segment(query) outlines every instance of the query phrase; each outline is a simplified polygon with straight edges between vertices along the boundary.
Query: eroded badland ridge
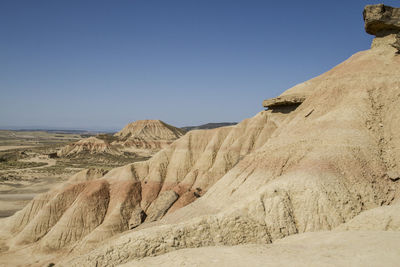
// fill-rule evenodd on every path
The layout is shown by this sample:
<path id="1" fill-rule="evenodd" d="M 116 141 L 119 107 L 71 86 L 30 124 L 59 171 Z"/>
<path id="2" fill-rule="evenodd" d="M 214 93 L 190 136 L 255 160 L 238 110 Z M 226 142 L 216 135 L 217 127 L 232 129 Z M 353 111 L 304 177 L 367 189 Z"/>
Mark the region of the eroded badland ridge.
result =
<path id="1" fill-rule="evenodd" d="M 395 266 L 400 259 L 400 233 L 400 61 L 398 42 L 399 38 L 400 9 L 380 5 L 366 6 L 364 13 L 366 32 L 376 35 L 371 49 L 357 53 L 331 70 L 315 78 L 289 89 L 277 98 L 264 101 L 265 110 L 237 125 L 210 130 L 190 131 L 146 161 L 138 162 L 105 172 L 94 169 L 85 170 L 71 177 L 67 182 L 36 198 L 14 216 L 1 220 L 1 263 L 42 265 L 53 262 L 61 266 L 114 266 L 125 263 L 129 266 L 164 266 L 194 262 L 206 266 L 233 266 L 273 264 L 289 265 L 294 262 L 300 266 L 341 265 L 368 265 Z"/>
<path id="2" fill-rule="evenodd" d="M 157 152 L 161 149 L 166 147 L 185 133 L 184 131 L 180 129 L 165 123 L 159 120 L 140 120 L 128 124 L 120 131 L 112 135 L 99 135 L 95 137 L 90 137 L 68 145 L 58 152 L 59 157 L 75 157 L 86 153 L 93 154 L 101 154 L 120 155 L 124 153 L 133 153 L 142 156 L 150 156 Z"/>

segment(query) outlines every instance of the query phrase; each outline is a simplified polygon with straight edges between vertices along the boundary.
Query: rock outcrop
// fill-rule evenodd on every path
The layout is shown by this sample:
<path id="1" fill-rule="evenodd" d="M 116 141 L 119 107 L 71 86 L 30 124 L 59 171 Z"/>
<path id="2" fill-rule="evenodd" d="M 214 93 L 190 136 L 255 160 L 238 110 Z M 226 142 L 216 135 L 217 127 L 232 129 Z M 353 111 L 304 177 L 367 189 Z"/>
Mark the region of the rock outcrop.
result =
<path id="1" fill-rule="evenodd" d="M 297 106 L 304 102 L 304 100 L 307 98 L 303 95 L 293 94 L 288 94 L 290 95 L 285 95 L 274 98 L 268 99 L 263 101 L 263 106 L 266 108 L 272 109 L 287 106 Z"/>
<path id="2" fill-rule="evenodd" d="M 396 116 L 400 111 L 400 56 L 391 44 L 383 44 L 369 50 L 360 52 L 322 75 L 289 89 L 281 95 L 280 100 L 292 95 L 304 96 L 302 102 L 295 102 L 296 108 L 288 110 L 273 106 L 234 126 L 208 130 L 197 130 L 189 132 L 148 160 L 135 163 L 89 178 L 83 173 L 58 188 L 37 197 L 24 209 L 13 216 L 1 221 L 0 236 L 6 254 L 0 256 L 0 261 L 22 261 L 14 255 L 27 255 L 33 251 L 54 261 L 61 266 L 113 266 L 146 257 L 159 255 L 180 249 L 213 246 L 230 246 L 250 243 L 279 245 L 280 239 L 293 235 L 316 231 L 387 230 L 399 231 L 398 204 L 400 200 L 400 183 L 396 176 L 400 171 L 400 116 Z M 376 234 L 370 238 L 354 234 L 329 232 L 306 240 L 307 250 L 312 250 L 314 240 L 330 242 L 336 248 L 344 243 L 364 244 L 378 236 L 391 236 L 390 244 L 400 243 L 400 235 Z M 365 255 L 372 247 L 362 248 Z M 391 250 L 391 256 L 399 255 L 396 250 Z M 389 263 L 400 261 L 399 256 Z M 300 237 L 294 244 L 303 242 Z"/>
<path id="3" fill-rule="evenodd" d="M 400 8 L 396 8 L 384 5 L 385 4 L 380 4 L 376 5 L 369 5 L 365 7 L 363 15 L 365 23 L 365 29 L 367 33 L 371 34 L 376 36 L 372 44 L 372 48 L 377 47 L 388 44 L 392 46 L 398 50 L 400 50 Z"/>
<path id="4" fill-rule="evenodd" d="M 158 220 L 162 218 L 174 203 L 179 197 L 179 196 L 175 191 L 171 190 L 167 191 L 165 191 L 159 194 L 159 195 L 156 200 L 154 200 L 147 210 L 147 214 L 146 221 L 150 222 Z"/>
<path id="5" fill-rule="evenodd" d="M 364 10 L 363 15 L 365 23 L 365 29 L 367 33 L 377 36 L 380 36 L 392 33 L 396 33 L 400 32 L 400 8 L 396 8 L 384 5 L 385 4 L 380 4 L 376 5 L 367 5 Z"/>

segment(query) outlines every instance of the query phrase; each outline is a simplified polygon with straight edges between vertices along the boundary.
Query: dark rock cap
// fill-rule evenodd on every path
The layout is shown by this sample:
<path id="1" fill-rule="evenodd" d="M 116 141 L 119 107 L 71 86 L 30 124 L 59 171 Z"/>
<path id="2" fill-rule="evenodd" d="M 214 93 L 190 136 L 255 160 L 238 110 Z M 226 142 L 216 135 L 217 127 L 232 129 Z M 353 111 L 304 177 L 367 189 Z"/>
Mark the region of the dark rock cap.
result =
<path id="1" fill-rule="evenodd" d="M 293 94 L 289 95 L 285 95 L 274 98 L 268 99 L 263 101 L 263 106 L 267 108 L 272 109 L 278 107 L 286 106 L 297 105 L 301 104 L 305 99 L 306 97 L 302 95 L 296 94 Z"/>
<path id="2" fill-rule="evenodd" d="M 379 36 L 384 36 L 389 34 L 398 33 L 400 32 L 400 8 L 396 8 L 384 5 L 385 4 L 378 4 L 376 5 L 367 5 L 364 9 L 363 15 L 365 23 L 365 28 L 366 32 L 372 35 Z"/>

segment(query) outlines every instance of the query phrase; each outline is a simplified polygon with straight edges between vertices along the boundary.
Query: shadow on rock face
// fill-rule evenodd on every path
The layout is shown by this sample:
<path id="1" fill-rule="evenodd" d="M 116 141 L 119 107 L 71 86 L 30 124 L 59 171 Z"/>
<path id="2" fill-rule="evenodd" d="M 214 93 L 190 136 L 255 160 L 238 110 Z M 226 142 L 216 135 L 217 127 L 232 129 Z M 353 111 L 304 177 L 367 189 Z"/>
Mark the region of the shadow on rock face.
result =
<path id="1" fill-rule="evenodd" d="M 279 106 L 272 108 L 271 107 L 271 112 L 274 113 L 280 113 L 287 114 L 292 112 L 297 109 L 300 105 L 300 102 L 299 104 L 295 104 L 284 106 Z"/>

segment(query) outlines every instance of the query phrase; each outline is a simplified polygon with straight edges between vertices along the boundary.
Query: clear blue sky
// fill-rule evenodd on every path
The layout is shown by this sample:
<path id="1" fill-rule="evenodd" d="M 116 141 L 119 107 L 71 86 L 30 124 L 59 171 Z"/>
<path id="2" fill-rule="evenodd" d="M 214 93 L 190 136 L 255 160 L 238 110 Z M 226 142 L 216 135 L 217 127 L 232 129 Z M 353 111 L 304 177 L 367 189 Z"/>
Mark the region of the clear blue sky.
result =
<path id="1" fill-rule="evenodd" d="M 206 0 L 159 1 L 141 0 L 92 1 L 86 0 L 45 1 L 0 0 L 0 127 L 51 127 L 55 128 L 118 129 L 129 122 L 141 119 L 159 119 L 177 126 L 194 125 L 208 122 L 237 121 L 250 117 L 262 110 L 262 99 L 276 96 L 285 90 L 328 70 L 358 51 L 368 49 L 372 39 L 363 29 L 362 12 L 364 5 L 383 2 L 354 0 L 330 1 L 312 0 L 308 1 Z M 387 5 L 399 6 L 399 1 L 383 1 Z"/>

